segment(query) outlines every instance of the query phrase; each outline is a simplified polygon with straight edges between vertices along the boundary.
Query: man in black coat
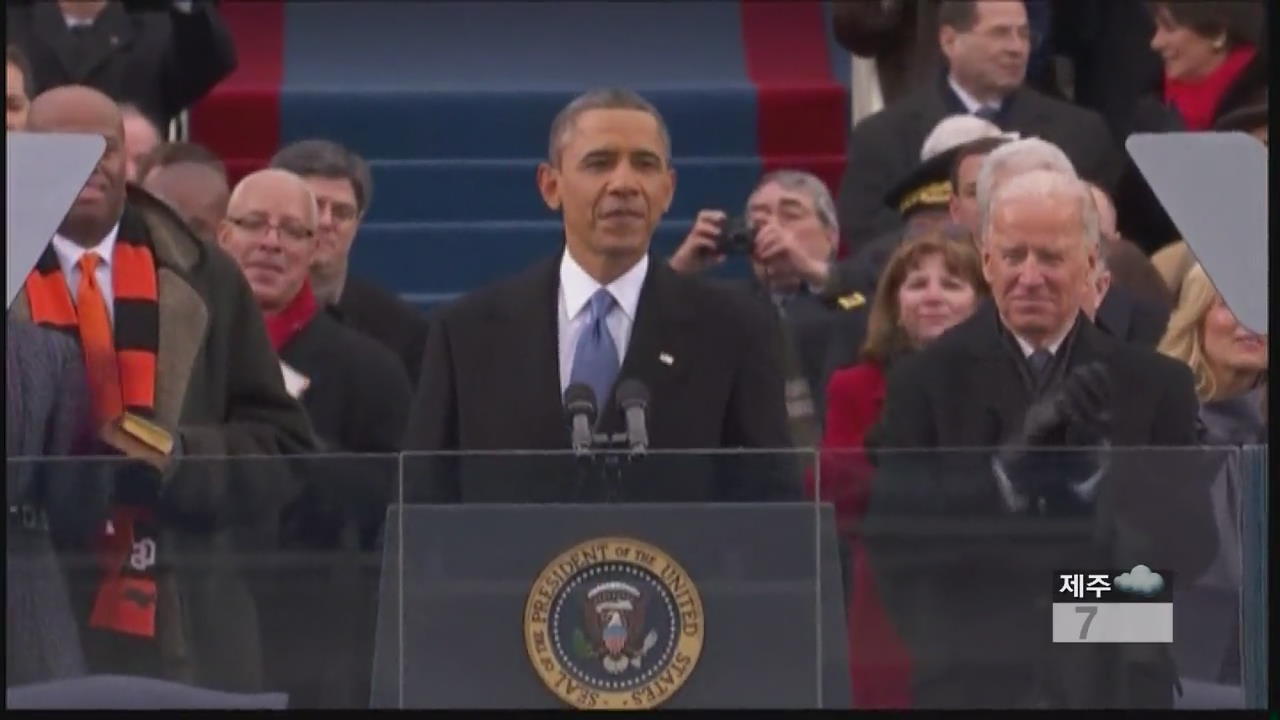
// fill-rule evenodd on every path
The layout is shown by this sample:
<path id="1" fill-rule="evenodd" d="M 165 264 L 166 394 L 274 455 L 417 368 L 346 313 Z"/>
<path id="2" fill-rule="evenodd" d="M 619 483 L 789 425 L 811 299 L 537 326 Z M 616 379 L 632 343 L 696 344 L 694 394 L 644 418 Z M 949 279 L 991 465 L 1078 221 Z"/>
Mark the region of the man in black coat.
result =
<path id="1" fill-rule="evenodd" d="M 982 245 L 984 272 L 992 286 L 993 301 L 924 350 L 905 358 L 889 377 L 885 409 L 870 444 L 883 451 L 875 480 L 864 530 L 885 607 L 912 651 L 914 702 L 921 707 L 1170 707 L 1176 674 L 1165 646 L 1141 644 L 1051 644 L 1050 584 L 1055 569 L 1146 565 L 1192 574 L 1212 558 L 1216 537 L 1206 508 L 1208 479 L 1189 470 L 1189 455 L 1119 449 L 1193 445 L 1197 407 L 1190 370 L 1182 364 L 1100 332 L 1082 315 L 1082 290 L 1097 260 L 1097 218 L 1086 187 L 1075 178 L 1050 171 L 1032 171 L 998 185 Z"/>
<path id="2" fill-rule="evenodd" d="M 143 3 L 114 0 L 62 0 L 58 2 L 11 2 L 6 4 L 6 39 L 22 48 L 31 63 L 35 84 L 34 94 L 59 85 L 80 84 L 96 88 L 117 101 L 135 104 L 160 128 L 166 128 L 173 117 L 205 96 L 215 85 L 230 74 L 238 63 L 230 32 L 210 1 L 200 0 Z"/>
<path id="3" fill-rule="evenodd" d="M 428 327 L 426 315 L 390 292 L 368 281 L 351 275 L 348 270 L 349 255 L 360 226 L 371 204 L 373 191 L 372 176 L 365 160 L 347 148 L 327 140 L 312 139 L 296 142 L 280 150 L 272 160 L 271 166 L 289 171 L 303 178 L 316 197 L 320 212 L 318 230 L 320 240 L 311 272 L 311 280 L 317 299 L 332 310 L 333 314 L 346 325 L 371 337 L 393 351 L 399 357 L 412 384 L 418 383 Z"/>
<path id="4" fill-rule="evenodd" d="M 1030 43 L 1026 9 L 1022 3 L 983 0 L 976 2 L 946 2 L 939 11 L 939 40 L 950 69 L 935 82 L 860 122 L 850 134 L 847 169 L 840 188 L 839 219 L 845 244 L 853 251 L 902 222 L 882 201 L 891 186 L 919 164 L 921 142 L 940 119 L 955 113 L 973 113 L 991 120 L 1003 130 L 1044 138 L 1062 147 L 1082 177 L 1112 188 L 1120 171 L 1120 159 L 1103 119 L 1095 113 L 1049 97 L 1024 86 Z"/>
<path id="5" fill-rule="evenodd" d="M 1160 298 L 1151 297 L 1152 290 L 1164 291 L 1159 276 L 1152 264 L 1132 242 L 1120 236 L 1116 228 L 1116 211 L 1109 197 L 1101 188 L 1091 185 L 1090 190 L 1098 212 L 1101 241 L 1095 279 L 1090 288 L 1095 295 L 1086 298 L 1086 312 L 1098 327 L 1119 340 L 1137 343 L 1154 349 L 1165 333 L 1172 307 L 1165 291 Z M 1140 277 L 1144 287 L 1133 284 Z M 1114 266 L 1120 266 L 1121 272 L 1115 272 Z"/>
<path id="6" fill-rule="evenodd" d="M 647 255 L 654 227 L 669 207 L 674 189 L 669 138 L 659 112 L 647 101 L 628 90 L 597 90 L 578 97 L 553 121 L 548 161 L 539 166 L 538 183 L 544 202 L 564 215 L 565 251 L 511 279 L 461 299 L 438 314 L 430 334 L 406 442 L 407 450 L 570 450 L 571 435 L 562 398 L 570 385 L 589 387 L 597 406 L 599 432 L 618 433 L 626 427 L 613 389 L 625 380 L 637 380 L 648 387 L 647 422 L 650 445 L 653 449 L 789 448 L 780 364 L 770 318 L 753 303 L 730 292 L 678 274 Z M 549 502 L 616 497 L 638 500 L 696 501 L 798 497 L 799 482 L 764 456 L 740 463 L 717 463 L 708 458 L 648 456 L 622 475 L 617 484 L 582 478 L 557 458 L 465 458 L 456 472 L 406 464 L 405 491 L 408 498 L 439 501 L 480 500 Z M 739 472 L 715 472 L 731 465 Z"/>
<path id="7" fill-rule="evenodd" d="M 308 277 L 317 244 L 315 199 L 302 179 L 284 170 L 267 169 L 249 175 L 236 185 L 217 239 L 240 265 L 262 310 L 271 343 L 280 357 L 286 389 L 303 404 L 326 453 L 396 453 L 403 438 L 412 389 L 398 359 L 390 350 L 330 317 L 315 299 Z M 367 702 L 376 585 L 371 574 L 347 564 L 361 553 L 373 554 L 398 471 L 394 458 L 347 457 L 292 461 L 293 474 L 303 480 L 302 494 L 281 512 L 278 546 L 283 552 L 306 554 L 305 565 L 287 561 L 257 584 L 269 687 L 289 691 L 291 707 L 362 707 Z"/>

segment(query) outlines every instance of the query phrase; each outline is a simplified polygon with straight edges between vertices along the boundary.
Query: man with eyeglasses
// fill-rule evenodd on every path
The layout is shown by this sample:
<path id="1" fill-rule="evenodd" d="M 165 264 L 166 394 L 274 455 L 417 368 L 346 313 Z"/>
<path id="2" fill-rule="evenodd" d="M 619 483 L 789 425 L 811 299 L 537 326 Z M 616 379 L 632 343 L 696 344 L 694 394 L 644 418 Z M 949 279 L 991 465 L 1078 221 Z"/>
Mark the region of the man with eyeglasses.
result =
<path id="1" fill-rule="evenodd" d="M 787 411 L 794 446 L 815 447 L 821 438 L 826 382 L 833 370 L 856 361 L 857 346 L 843 340 L 865 334 L 866 297 L 851 289 L 838 298 L 826 299 L 819 291 L 828 278 L 838 239 L 834 203 L 824 181 L 806 171 L 783 169 L 762 176 L 746 202 L 746 216 L 754 237 L 750 250 L 752 277 L 743 281 L 728 283 L 766 303 L 780 319 Z M 672 268 L 687 275 L 702 272 L 726 259 L 717 242 L 729 218 L 720 210 L 701 210 L 688 236 L 668 261 Z"/>
<path id="2" fill-rule="evenodd" d="M 937 39 L 948 68 L 933 82 L 860 122 L 850 135 L 847 166 L 840 190 L 839 219 L 844 241 L 852 251 L 901 224 L 901 219 L 882 200 L 895 182 L 906 176 L 919 161 L 919 150 L 926 135 L 943 117 L 960 112 L 987 118 L 1003 130 L 1046 139 L 1064 150 L 1082 177 L 1111 189 L 1120 173 L 1120 158 L 1103 118 L 1096 113 L 1053 98 L 1026 86 L 1026 72 L 1033 37 L 1024 3 L 999 0 L 945 0 L 938 9 L 939 30 Z"/>
<path id="3" fill-rule="evenodd" d="M 258 309 L 235 264 L 226 255 L 196 238 L 176 214 L 143 190 L 126 183 L 123 121 L 117 104 L 96 89 L 72 85 L 51 89 L 33 100 L 27 124 L 30 132 L 97 134 L 105 139 L 104 153 L 9 310 L 10 321 L 28 320 L 76 339 L 87 367 L 95 435 L 105 439 L 93 453 L 145 458 L 149 463 L 124 461 L 86 469 L 109 474 L 113 490 L 111 517 L 97 534 L 98 558 L 67 568 L 89 672 L 156 677 L 206 687 L 246 692 L 263 690 L 257 611 L 230 548 L 285 502 L 294 490 L 287 477 L 255 473 L 222 457 L 284 455 L 311 451 L 315 445 L 305 411 L 287 394 Z M 148 428 L 131 443 L 120 441 L 131 426 Z M 150 439 L 150 451 L 137 452 L 143 438 Z M 213 458 L 202 462 L 183 460 L 192 456 Z M 222 569 L 210 575 L 210 563 Z"/>
<path id="4" fill-rule="evenodd" d="M 353 452 L 396 452 L 403 435 L 411 386 L 395 355 L 375 341 L 345 326 L 322 310 L 309 275 L 319 244 L 316 230 L 318 217 L 315 197 L 301 178 L 285 170 L 269 169 L 249 174 L 237 184 L 229 202 L 227 215 L 217 233 L 218 244 L 238 263 L 263 314 L 270 343 L 280 356 L 287 389 L 305 405 L 317 434 L 329 450 Z"/>
<path id="5" fill-rule="evenodd" d="M 305 408 L 325 453 L 394 453 L 400 450 L 406 426 L 411 387 L 397 356 L 379 343 L 346 326 L 324 311 L 313 291 L 310 273 L 319 250 L 317 202 L 307 184 L 292 172 L 269 168 L 244 177 L 233 191 L 217 242 L 239 263 L 265 319 L 268 336 L 278 355 L 286 386 Z M 326 571 L 315 573 L 293 573 L 261 595 L 264 664 L 270 687 L 287 690 L 291 707 L 355 707 L 368 699 L 368 666 L 372 661 L 373 607 L 366 604 L 377 595 L 370 577 Z M 342 543 L 357 542 L 362 552 L 372 552 L 390 495 L 395 463 L 342 459 L 301 465 L 296 473 L 304 483 L 300 497 L 282 510 L 278 540 L 283 549 L 306 552 L 316 562 L 338 561 L 337 550 L 354 551 Z M 365 668 L 347 673 L 341 667 Z M 346 534 L 359 540 L 342 540 Z"/>
<path id="6" fill-rule="evenodd" d="M 271 167 L 287 170 L 301 177 L 314 194 L 319 210 L 317 228 L 318 244 L 311 270 L 311 279 L 317 299 L 345 324 L 373 338 L 398 354 L 412 384 L 418 383 L 428 329 L 426 315 L 391 292 L 348 272 L 349 256 L 360 226 L 371 204 L 373 187 L 369 166 L 359 155 L 336 143 L 319 138 L 294 143 L 280 150 L 271 161 Z"/>

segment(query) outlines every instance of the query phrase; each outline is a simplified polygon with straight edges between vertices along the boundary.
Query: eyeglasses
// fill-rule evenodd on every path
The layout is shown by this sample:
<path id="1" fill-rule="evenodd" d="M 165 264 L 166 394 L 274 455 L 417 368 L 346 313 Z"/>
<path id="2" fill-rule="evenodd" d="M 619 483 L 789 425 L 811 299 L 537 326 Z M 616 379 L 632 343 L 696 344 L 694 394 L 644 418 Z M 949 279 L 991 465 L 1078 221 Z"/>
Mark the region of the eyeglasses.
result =
<path id="1" fill-rule="evenodd" d="M 228 217 L 227 220 L 247 233 L 260 238 L 266 236 L 269 230 L 276 229 L 278 237 L 300 243 L 311 239 L 314 235 L 314 231 L 292 222 L 273 224 L 265 218 L 259 217 L 238 218 Z"/>

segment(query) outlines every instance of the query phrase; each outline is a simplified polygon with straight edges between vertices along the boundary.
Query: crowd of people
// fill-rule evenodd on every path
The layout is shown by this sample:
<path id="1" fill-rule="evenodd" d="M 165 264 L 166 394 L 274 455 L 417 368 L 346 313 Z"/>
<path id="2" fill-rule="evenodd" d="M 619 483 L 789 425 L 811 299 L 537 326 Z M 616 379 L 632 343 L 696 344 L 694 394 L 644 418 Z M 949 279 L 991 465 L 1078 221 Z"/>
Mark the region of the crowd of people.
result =
<path id="1" fill-rule="evenodd" d="M 670 136 L 660 111 L 630 89 L 593 90 L 576 97 L 555 117 L 533 191 L 563 220 L 564 245 L 522 274 L 424 313 L 347 267 L 375 189 L 367 161 L 332 137 L 282 146 L 266 167 L 233 181 L 218 155 L 193 142 L 165 140 L 169 121 L 232 71 L 235 51 L 213 4 L 180 0 L 155 7 L 100 1 L 11 4 L 7 13 L 6 131 L 79 132 L 104 136 L 107 150 L 7 311 L 7 687 L 93 674 L 143 675 L 226 691 L 288 690 L 292 707 L 367 705 L 377 585 L 364 578 L 330 596 L 324 580 L 268 590 L 241 561 L 286 547 L 323 558 L 351 551 L 377 555 L 396 470 L 339 481 L 310 455 L 427 452 L 405 470 L 402 500 L 417 502 L 755 502 L 814 498 L 834 504 L 846 589 L 852 702 L 858 707 L 1171 707 L 1181 676 L 1240 685 L 1238 637 L 1214 658 L 1196 650 L 1066 652 L 1037 641 L 1050 625 L 1037 601 L 1048 575 L 1018 572 L 1013 543 L 940 538 L 905 551 L 876 531 L 898 519 L 973 518 L 998 538 L 1011 522 L 1096 517 L 1097 536 L 1077 539 L 1098 557 L 1162 562 L 1229 615 L 1240 600 L 1239 475 L 1216 465 L 1205 482 L 1171 467 L 1155 504 L 1125 502 L 1141 469 L 1109 449 L 1231 447 L 1266 443 L 1267 336 L 1242 325 L 1119 143 L 1131 131 L 1234 130 L 1267 142 L 1266 47 L 1261 2 L 835 2 L 836 36 L 854 52 L 878 57 L 887 107 L 852 127 L 846 173 L 837 194 L 801 168 L 766 173 L 737 207 L 705 208 L 670 258 L 651 254 L 650 242 L 676 191 Z M 618 388 L 627 379 L 647 387 L 648 445 L 654 450 L 815 448 L 802 465 L 762 455 L 667 463 L 659 454 L 625 469 L 607 492 L 575 480 L 565 393 L 590 391 L 600 434 L 626 431 Z M 510 464 L 433 452 L 567 451 Z M 31 458 L 121 456 L 130 461 L 55 471 Z M 734 251 L 750 257 L 750 276 L 733 281 L 707 276 Z M 1111 86 L 1097 62 L 1117 47 L 1143 61 L 1120 65 Z M 260 467 L 198 460 L 240 457 L 300 461 Z M 1074 88 L 1051 72 L 1074 52 Z M 906 553 L 948 558 L 926 573 Z M 964 579 L 1011 568 L 994 587 Z"/>

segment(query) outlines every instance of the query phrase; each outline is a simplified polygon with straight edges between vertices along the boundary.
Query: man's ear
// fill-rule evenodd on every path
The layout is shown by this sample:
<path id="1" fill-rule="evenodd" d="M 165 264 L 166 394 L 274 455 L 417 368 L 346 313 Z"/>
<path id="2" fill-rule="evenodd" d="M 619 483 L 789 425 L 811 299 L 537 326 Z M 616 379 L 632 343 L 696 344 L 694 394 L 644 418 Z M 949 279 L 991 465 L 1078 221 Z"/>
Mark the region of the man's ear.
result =
<path id="1" fill-rule="evenodd" d="M 980 249 L 982 265 L 982 271 L 984 279 L 990 288 L 993 284 L 994 268 L 992 267 L 993 263 L 991 251 L 987 248 L 984 242 Z"/>
<path id="2" fill-rule="evenodd" d="M 224 218 L 220 222 L 215 234 L 215 238 L 217 245 L 225 251 L 230 252 L 229 243 L 229 238 L 232 224 L 228 219 Z"/>
<path id="3" fill-rule="evenodd" d="M 546 162 L 541 162 L 537 168 L 536 179 L 539 191 L 546 205 L 553 211 L 560 211 L 561 207 L 560 186 L 560 171 Z"/>
<path id="4" fill-rule="evenodd" d="M 673 201 L 677 182 L 677 174 L 675 168 L 668 168 L 668 179 L 669 189 L 664 200 L 663 214 L 665 215 L 668 212 Z"/>
<path id="5" fill-rule="evenodd" d="M 938 39 L 940 50 L 949 61 L 954 55 L 959 37 L 959 33 L 952 27 L 943 25 L 939 29 Z"/>

